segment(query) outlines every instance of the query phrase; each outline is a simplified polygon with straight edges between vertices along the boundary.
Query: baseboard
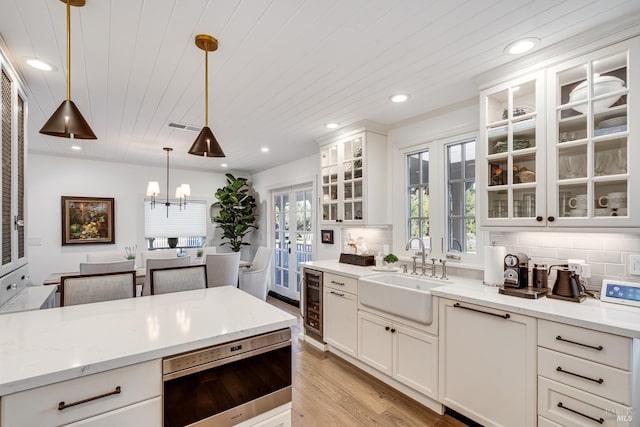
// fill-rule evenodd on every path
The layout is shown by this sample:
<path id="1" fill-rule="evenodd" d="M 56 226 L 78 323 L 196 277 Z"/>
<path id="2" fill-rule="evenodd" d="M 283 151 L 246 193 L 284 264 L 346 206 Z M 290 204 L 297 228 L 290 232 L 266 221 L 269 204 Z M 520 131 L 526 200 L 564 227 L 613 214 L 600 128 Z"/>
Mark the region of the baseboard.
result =
<path id="1" fill-rule="evenodd" d="M 268 291 L 268 295 L 274 298 L 284 302 L 290 305 L 294 306 L 298 308 L 300 307 L 300 305 L 299 301 L 290 298 L 279 294 L 273 291 Z"/>
<path id="2" fill-rule="evenodd" d="M 450 416 L 455 419 L 463 423 L 467 426 L 472 427 L 483 427 L 482 425 L 474 421 L 454 410 L 450 408 L 445 406 L 445 414 Z"/>

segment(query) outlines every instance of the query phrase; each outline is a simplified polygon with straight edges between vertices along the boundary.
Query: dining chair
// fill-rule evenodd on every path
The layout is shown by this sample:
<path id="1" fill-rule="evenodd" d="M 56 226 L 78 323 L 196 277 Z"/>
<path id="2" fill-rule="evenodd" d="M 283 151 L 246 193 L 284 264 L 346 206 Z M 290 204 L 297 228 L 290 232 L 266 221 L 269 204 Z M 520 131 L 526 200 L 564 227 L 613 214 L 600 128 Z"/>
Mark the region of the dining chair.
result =
<path id="1" fill-rule="evenodd" d="M 140 260 L 141 262 L 140 267 L 146 267 L 147 260 L 152 259 L 161 259 L 174 258 L 178 258 L 177 253 L 175 249 L 161 249 L 163 250 L 143 251 L 140 252 Z"/>
<path id="2" fill-rule="evenodd" d="M 191 265 L 179 267 L 165 268 L 154 269 L 150 270 L 150 291 L 151 295 L 199 289 L 205 289 L 207 285 L 206 266 L 202 264 L 200 265 Z"/>
<path id="3" fill-rule="evenodd" d="M 87 262 L 79 264 L 79 270 L 80 274 L 94 274 L 127 271 L 135 270 L 135 260 L 120 260 L 122 261 L 104 262 Z"/>
<path id="4" fill-rule="evenodd" d="M 107 301 L 134 297 L 135 293 L 136 279 L 136 275 L 135 271 L 122 272 L 65 276 L 61 277 L 60 296 L 60 307 L 90 303 Z"/>
<path id="5" fill-rule="evenodd" d="M 257 249 L 257 250 L 250 267 L 239 271 L 239 288 L 244 291 L 266 302 L 268 290 L 268 281 L 271 271 L 270 267 L 274 249 L 262 246 Z"/>
<path id="6" fill-rule="evenodd" d="M 207 287 L 228 286 L 238 286 L 238 279 L 240 260 L 240 252 L 233 252 L 231 253 L 210 254 L 206 256 Z"/>
<path id="7" fill-rule="evenodd" d="M 151 270 L 155 269 L 168 268 L 172 268 L 186 266 L 190 265 L 190 257 L 174 257 L 176 258 L 154 259 L 147 259 L 146 264 L 146 271 L 145 282 L 142 289 L 141 294 L 142 296 L 146 296 L 151 294 Z"/>
<path id="8" fill-rule="evenodd" d="M 112 262 L 121 261 L 125 260 L 125 256 L 124 252 L 114 251 L 109 251 L 105 252 L 95 252 L 86 254 L 86 262 L 90 263 L 95 262 Z"/>

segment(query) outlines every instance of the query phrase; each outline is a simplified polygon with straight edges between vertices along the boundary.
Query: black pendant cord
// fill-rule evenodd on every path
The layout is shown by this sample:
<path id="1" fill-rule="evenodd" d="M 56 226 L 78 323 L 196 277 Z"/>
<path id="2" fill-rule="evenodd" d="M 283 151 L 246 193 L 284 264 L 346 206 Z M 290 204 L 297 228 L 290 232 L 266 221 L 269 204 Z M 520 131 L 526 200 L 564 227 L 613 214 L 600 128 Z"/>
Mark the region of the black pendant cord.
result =
<path id="1" fill-rule="evenodd" d="M 169 199 L 169 153 L 171 150 L 171 148 L 165 148 L 165 149 L 167 153 L 167 157 L 166 178 L 166 204 L 165 202 L 166 210 L 166 216 L 168 219 L 169 208 L 170 204 Z"/>

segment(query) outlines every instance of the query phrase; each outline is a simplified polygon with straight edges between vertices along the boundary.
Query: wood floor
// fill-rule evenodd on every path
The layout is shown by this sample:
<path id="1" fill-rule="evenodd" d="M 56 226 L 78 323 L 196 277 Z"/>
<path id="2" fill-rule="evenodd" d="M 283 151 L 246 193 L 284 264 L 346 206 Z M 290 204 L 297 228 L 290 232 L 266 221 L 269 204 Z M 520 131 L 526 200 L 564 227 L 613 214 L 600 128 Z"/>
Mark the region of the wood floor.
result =
<path id="1" fill-rule="evenodd" d="M 268 302 L 298 317 L 298 324 L 292 328 L 293 344 L 293 400 L 292 423 L 293 427 L 374 426 L 391 426 L 424 427 L 428 426 L 449 427 L 465 426 L 449 416 L 440 416 L 361 370 L 328 352 L 322 352 L 308 344 L 298 340 L 301 324 L 297 308 L 268 296 Z"/>

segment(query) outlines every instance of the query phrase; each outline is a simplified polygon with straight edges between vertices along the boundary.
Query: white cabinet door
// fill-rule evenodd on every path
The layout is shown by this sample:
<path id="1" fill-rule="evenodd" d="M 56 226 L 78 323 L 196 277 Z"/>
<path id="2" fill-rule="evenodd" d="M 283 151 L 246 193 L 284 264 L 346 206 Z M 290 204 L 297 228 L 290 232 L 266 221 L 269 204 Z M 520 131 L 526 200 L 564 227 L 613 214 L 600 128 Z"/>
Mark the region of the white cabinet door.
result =
<path id="1" fill-rule="evenodd" d="M 133 425 L 140 427 L 156 427 L 162 425 L 162 397 L 158 397 L 122 408 L 66 425 L 66 427 L 107 427 Z"/>
<path id="2" fill-rule="evenodd" d="M 357 357 L 357 327 L 358 323 L 357 312 L 357 296 L 348 292 L 340 291 L 325 287 L 324 290 L 324 335 L 323 337 L 326 343 L 340 350 L 353 357 Z"/>
<path id="3" fill-rule="evenodd" d="M 440 299 L 440 354 L 440 401 L 445 405 L 486 426 L 536 426 L 536 320 L 529 317 L 475 305 Z"/>
<path id="4" fill-rule="evenodd" d="M 392 376 L 392 345 L 391 322 L 383 318 L 361 311 L 358 314 L 359 333 L 358 336 L 358 356 L 360 360 L 388 375 Z"/>
<path id="5" fill-rule="evenodd" d="M 396 330 L 393 334 L 393 377 L 416 390 L 437 400 L 438 388 L 438 339 L 428 334 L 396 323 L 391 328 Z"/>

